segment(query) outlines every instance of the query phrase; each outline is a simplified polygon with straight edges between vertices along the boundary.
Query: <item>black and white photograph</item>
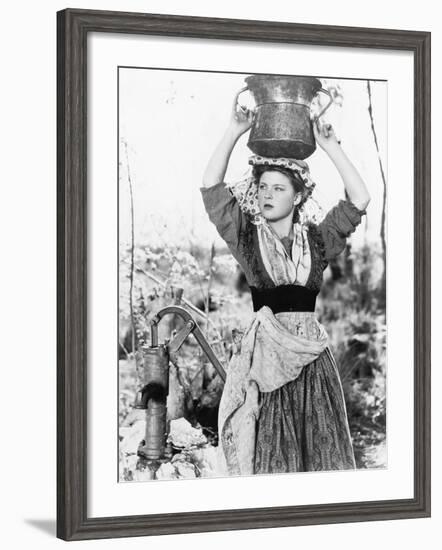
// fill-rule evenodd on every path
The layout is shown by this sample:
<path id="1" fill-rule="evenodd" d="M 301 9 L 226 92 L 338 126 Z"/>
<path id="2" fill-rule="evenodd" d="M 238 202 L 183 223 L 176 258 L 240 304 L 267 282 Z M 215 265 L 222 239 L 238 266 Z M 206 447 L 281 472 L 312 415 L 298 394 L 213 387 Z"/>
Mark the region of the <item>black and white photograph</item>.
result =
<path id="1" fill-rule="evenodd" d="M 441 469 L 442 452 L 441 347 L 431 341 L 442 331 L 441 304 L 442 236 L 442 166 L 440 162 L 442 105 L 436 94 L 442 87 L 442 30 L 436 2 L 395 4 L 377 0 L 363 4 L 348 0 L 305 2 L 209 2 L 201 0 L 111 0 L 34 3 L 8 3 L 3 11 L 3 75 L 2 97 L 3 207 L 3 364 L 2 540 L 6 549 L 54 550 L 67 543 L 87 544 L 88 549 L 225 550 L 244 548 L 351 550 L 439 548 L 442 532 Z"/>
<path id="2" fill-rule="evenodd" d="M 387 361 L 388 329 L 386 313 L 388 152 L 387 147 L 387 81 L 332 75 L 266 74 L 120 66 L 118 70 L 118 338 L 116 360 L 118 368 L 118 477 L 119 483 L 240 476 L 377 469 L 388 468 L 387 405 L 388 366 Z"/>

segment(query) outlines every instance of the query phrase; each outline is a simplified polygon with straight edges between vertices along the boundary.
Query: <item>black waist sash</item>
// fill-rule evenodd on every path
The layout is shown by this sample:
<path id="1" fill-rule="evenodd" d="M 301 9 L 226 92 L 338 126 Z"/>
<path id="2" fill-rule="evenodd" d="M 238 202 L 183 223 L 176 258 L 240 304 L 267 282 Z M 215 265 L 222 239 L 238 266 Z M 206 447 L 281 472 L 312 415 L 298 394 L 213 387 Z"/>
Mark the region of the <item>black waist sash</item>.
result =
<path id="1" fill-rule="evenodd" d="M 268 306 L 274 313 L 296 311 L 307 312 L 313 312 L 315 307 L 317 292 L 311 290 L 303 286 L 290 284 L 291 285 L 282 285 L 272 288 L 259 289 L 250 285 L 254 312 L 258 311 L 264 305 Z"/>

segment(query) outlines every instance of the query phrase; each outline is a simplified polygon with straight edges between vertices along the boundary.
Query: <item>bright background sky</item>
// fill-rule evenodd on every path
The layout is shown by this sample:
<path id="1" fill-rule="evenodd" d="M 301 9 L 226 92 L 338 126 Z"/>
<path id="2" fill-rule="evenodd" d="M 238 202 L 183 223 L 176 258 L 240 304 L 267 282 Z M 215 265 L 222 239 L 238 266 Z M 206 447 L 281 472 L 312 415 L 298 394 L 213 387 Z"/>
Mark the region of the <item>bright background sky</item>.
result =
<path id="1" fill-rule="evenodd" d="M 233 98 L 237 90 L 243 87 L 246 75 L 236 74 L 129 68 L 121 68 L 119 75 L 120 143 L 119 202 L 120 245 L 130 242 L 130 200 L 127 168 L 129 164 L 134 198 L 135 244 L 160 245 L 165 242 L 186 246 L 189 237 L 203 245 L 224 244 L 207 218 L 204 210 L 199 189 L 205 167 L 227 124 Z M 356 248 L 366 241 L 379 242 L 383 188 L 368 110 L 367 81 L 326 78 L 328 83 L 339 84 L 343 95 L 342 106 L 332 105 L 324 116 L 326 122 L 332 123 L 345 151 L 362 175 L 372 198 L 362 225 L 351 238 Z M 325 153 L 318 148 L 312 156 L 307 159 L 313 180 L 317 183 L 314 195 L 326 212 L 344 196 L 343 183 L 334 166 Z M 387 157 L 387 82 L 371 82 L 373 111 L 380 151 L 388 186 Z M 247 147 L 248 132 L 237 144 L 233 152 L 225 181 L 239 180 L 248 169 L 248 158 L 252 153 Z M 250 104 L 250 93 L 244 92 L 241 102 Z"/>

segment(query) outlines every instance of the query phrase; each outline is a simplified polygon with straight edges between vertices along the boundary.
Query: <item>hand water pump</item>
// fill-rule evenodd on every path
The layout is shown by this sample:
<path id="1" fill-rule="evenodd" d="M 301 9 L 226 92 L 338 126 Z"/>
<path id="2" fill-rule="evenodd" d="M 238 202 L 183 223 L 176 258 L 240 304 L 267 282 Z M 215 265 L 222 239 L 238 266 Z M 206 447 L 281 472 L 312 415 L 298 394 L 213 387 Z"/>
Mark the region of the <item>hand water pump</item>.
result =
<path id="1" fill-rule="evenodd" d="M 177 304 L 162 308 L 150 321 L 151 337 L 151 343 L 142 347 L 140 355 L 142 377 L 141 388 L 138 392 L 135 407 L 146 410 L 146 419 L 145 438 L 141 443 L 138 449 L 139 456 L 150 461 L 162 462 L 171 458 L 171 450 L 166 444 L 169 430 L 167 420 L 167 396 L 169 392 L 169 357 L 177 353 L 189 335 L 193 334 L 208 360 L 212 363 L 224 382 L 226 377 L 225 371 L 192 315 L 185 309 Z M 177 332 L 172 341 L 158 342 L 158 325 L 162 318 L 169 314 L 177 315 L 185 321 L 185 325 Z"/>

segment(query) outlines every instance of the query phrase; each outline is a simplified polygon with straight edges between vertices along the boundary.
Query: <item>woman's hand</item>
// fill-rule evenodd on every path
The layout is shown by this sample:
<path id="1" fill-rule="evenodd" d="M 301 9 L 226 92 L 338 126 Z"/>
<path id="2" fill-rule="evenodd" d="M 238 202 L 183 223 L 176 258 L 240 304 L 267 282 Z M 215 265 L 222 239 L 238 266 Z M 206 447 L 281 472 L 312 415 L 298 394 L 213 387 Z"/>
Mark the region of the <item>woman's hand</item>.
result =
<path id="1" fill-rule="evenodd" d="M 240 105 L 238 101 L 240 94 L 248 88 L 247 86 L 237 92 L 234 97 L 229 124 L 229 129 L 232 130 L 235 135 L 240 136 L 250 129 L 252 125 L 254 116 L 254 111 L 245 107 Z"/>
<path id="2" fill-rule="evenodd" d="M 203 177 L 203 187 L 210 187 L 224 181 L 225 174 L 232 151 L 236 143 L 240 136 L 250 129 L 253 122 L 254 115 L 254 111 L 241 106 L 238 103 L 239 95 L 248 88 L 246 87 L 238 91 L 235 95 L 231 111 L 228 127 L 214 151 L 205 170 Z"/>
<path id="3" fill-rule="evenodd" d="M 329 152 L 334 149 L 338 148 L 340 144 L 334 132 L 332 125 L 326 123 L 322 124 L 319 119 L 316 118 L 312 120 L 313 126 L 313 131 L 316 141 L 319 145 L 325 152 Z"/>

